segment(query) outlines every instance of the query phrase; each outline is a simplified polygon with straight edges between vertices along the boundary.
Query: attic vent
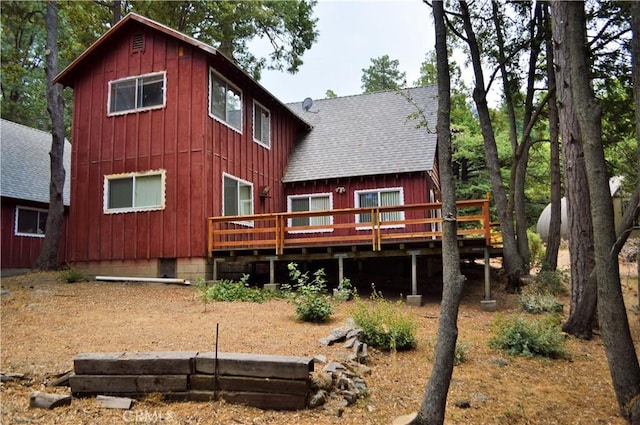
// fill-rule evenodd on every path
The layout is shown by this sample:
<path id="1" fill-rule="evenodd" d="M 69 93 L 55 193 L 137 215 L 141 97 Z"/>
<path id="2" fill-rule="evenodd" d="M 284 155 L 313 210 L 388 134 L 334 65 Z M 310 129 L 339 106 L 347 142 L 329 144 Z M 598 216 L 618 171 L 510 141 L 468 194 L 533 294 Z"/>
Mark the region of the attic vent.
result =
<path id="1" fill-rule="evenodd" d="M 140 33 L 138 34 L 134 34 L 132 37 L 132 53 L 136 53 L 144 51 L 145 43 L 145 41 L 144 34 Z"/>

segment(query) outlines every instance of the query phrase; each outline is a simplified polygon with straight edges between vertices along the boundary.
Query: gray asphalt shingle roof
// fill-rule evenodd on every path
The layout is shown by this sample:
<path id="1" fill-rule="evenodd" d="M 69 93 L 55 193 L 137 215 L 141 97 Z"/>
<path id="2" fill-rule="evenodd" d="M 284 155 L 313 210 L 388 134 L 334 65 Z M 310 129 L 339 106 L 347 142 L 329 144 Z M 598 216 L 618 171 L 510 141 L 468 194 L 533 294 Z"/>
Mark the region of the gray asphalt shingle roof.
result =
<path id="1" fill-rule="evenodd" d="M 428 131 L 426 127 L 416 128 L 423 117 L 409 117 L 418 111 L 416 105 L 423 110 L 430 131 L 435 130 L 437 106 L 437 86 L 429 86 L 395 91 L 390 91 L 320 100 L 315 101 L 309 111 L 303 111 L 302 102 L 287 105 L 297 114 L 312 125 L 313 129 L 301 139 L 294 149 L 283 180 L 287 182 L 307 181 L 321 179 L 426 171 L 431 170 L 434 165 L 437 141 L 435 133 Z"/>
<path id="2" fill-rule="evenodd" d="M 49 152 L 51 148 L 52 134 L 6 120 L 0 118 L 0 196 L 46 203 L 49 204 L 50 164 Z M 70 205 L 70 182 L 71 144 L 65 140 L 64 163 L 66 174 L 63 198 L 65 206 Z"/>

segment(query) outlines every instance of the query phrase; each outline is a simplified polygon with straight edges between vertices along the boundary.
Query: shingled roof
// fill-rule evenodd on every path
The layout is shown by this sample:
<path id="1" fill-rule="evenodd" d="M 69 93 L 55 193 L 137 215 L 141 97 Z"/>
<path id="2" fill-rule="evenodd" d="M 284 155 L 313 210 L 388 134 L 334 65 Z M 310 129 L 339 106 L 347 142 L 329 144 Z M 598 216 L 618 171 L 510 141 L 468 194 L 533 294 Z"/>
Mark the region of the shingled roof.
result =
<path id="1" fill-rule="evenodd" d="M 49 152 L 51 148 L 52 134 L 6 120 L 0 118 L 0 196 L 45 203 L 49 204 L 50 164 Z M 70 202 L 70 182 L 71 144 L 65 140 L 64 159 L 64 164 L 66 175 L 63 196 L 64 205 L 68 206 Z"/>
<path id="2" fill-rule="evenodd" d="M 324 179 L 412 172 L 433 170 L 437 143 L 435 132 L 437 101 L 437 86 L 427 86 L 395 91 L 389 91 L 328 99 L 316 100 L 308 112 L 304 110 L 301 103 L 289 104 L 290 108 L 313 127 L 300 141 L 295 148 L 283 179 L 284 183 Z M 415 128 L 423 120 L 422 115 L 427 119 L 427 127 Z M 417 115 L 418 107 L 423 113 Z"/>

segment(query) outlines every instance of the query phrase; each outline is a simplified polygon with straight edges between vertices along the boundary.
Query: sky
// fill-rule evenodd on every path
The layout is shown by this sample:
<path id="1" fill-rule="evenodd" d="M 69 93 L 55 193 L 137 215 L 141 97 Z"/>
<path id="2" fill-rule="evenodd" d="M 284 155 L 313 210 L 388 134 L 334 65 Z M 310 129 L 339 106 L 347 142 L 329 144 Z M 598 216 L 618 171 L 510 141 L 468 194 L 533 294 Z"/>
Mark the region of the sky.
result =
<path id="1" fill-rule="evenodd" d="M 260 83 L 280 100 L 286 103 L 299 102 L 308 97 L 315 99 L 325 98 L 326 91 L 331 89 L 339 96 L 362 94 L 362 70 L 371 66 L 371 58 L 377 58 L 386 54 L 393 60 L 399 60 L 399 70 L 406 73 L 407 85 L 411 87 L 418 78 L 421 64 L 424 60 L 427 52 L 434 49 L 435 38 L 430 7 L 420 0 L 319 0 L 314 9 L 314 16 L 319 19 L 315 27 L 319 33 L 316 43 L 303 56 L 303 64 L 295 75 L 282 71 L 263 71 Z M 257 43 L 251 48 L 255 55 L 261 54 L 260 49 L 269 48 L 264 44 Z"/>

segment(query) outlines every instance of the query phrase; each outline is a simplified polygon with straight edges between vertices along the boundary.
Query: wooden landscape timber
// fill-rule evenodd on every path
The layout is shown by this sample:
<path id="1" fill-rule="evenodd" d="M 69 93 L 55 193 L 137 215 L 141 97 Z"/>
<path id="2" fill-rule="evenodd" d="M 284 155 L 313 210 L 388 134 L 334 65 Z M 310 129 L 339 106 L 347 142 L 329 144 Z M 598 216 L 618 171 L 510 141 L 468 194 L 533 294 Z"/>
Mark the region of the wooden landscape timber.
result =
<path id="1" fill-rule="evenodd" d="M 230 403 L 245 404 L 263 409 L 284 410 L 305 409 L 310 388 L 310 374 L 313 370 L 313 359 L 304 357 L 233 353 L 200 353 L 193 351 L 176 352 L 100 353 L 81 353 L 74 358 L 74 375 L 69 378 L 72 394 L 79 397 L 99 395 L 121 396 L 139 398 L 151 393 L 161 393 L 166 400 L 208 401 L 221 398 Z"/>

